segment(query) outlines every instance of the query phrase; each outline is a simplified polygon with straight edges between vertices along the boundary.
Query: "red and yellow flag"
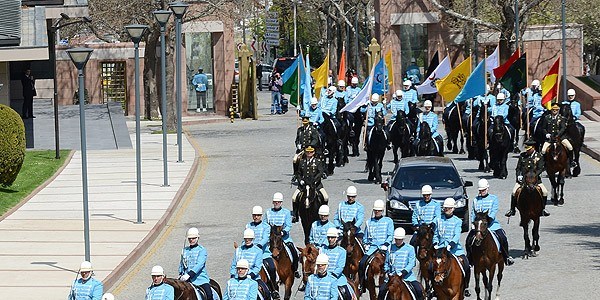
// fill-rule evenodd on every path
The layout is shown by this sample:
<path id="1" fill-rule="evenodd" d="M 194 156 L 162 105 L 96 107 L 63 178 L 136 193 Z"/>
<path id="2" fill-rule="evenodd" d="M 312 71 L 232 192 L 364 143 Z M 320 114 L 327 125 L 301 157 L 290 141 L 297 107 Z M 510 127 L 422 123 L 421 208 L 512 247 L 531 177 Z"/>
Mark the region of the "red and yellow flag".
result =
<path id="1" fill-rule="evenodd" d="M 542 104 L 546 109 L 550 109 L 552 104 L 552 99 L 558 96 L 558 80 L 559 66 L 560 56 L 552 66 L 548 72 L 543 79 L 541 84 L 542 92 Z"/>
<path id="2" fill-rule="evenodd" d="M 346 64 L 346 55 L 345 48 L 344 46 L 341 54 L 337 79 L 340 80 L 345 80 Z"/>

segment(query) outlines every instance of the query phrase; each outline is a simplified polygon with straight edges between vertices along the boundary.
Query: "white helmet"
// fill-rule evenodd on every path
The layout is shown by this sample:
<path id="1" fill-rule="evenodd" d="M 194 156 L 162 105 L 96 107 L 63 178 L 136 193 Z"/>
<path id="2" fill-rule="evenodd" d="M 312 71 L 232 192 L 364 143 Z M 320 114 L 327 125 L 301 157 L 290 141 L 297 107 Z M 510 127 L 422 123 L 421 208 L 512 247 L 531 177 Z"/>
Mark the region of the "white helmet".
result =
<path id="1" fill-rule="evenodd" d="M 573 89 L 568 89 L 567 94 L 569 96 L 575 96 L 576 94 L 575 90 Z"/>
<path id="2" fill-rule="evenodd" d="M 102 296 L 102 300 L 114 300 L 115 298 L 113 294 L 111 293 L 106 293 Z"/>
<path id="3" fill-rule="evenodd" d="M 346 85 L 346 84 L 344 80 L 339 80 L 338 82 L 338 86 L 341 87 L 343 86 L 344 88 Z"/>
<path id="4" fill-rule="evenodd" d="M 330 227 L 327 231 L 326 236 L 329 237 L 338 237 L 338 229 L 333 227 Z"/>
<path id="5" fill-rule="evenodd" d="M 349 196 L 357 196 L 357 188 L 354 186 L 349 186 L 346 191 L 346 195 Z"/>
<path id="6" fill-rule="evenodd" d="M 336 90 L 337 90 L 335 86 L 331 86 L 327 89 L 327 93 L 330 94 L 334 93 Z"/>
<path id="7" fill-rule="evenodd" d="M 153 267 L 152 266 L 151 275 L 154 275 L 165 276 L 163 267 L 157 265 Z"/>
<path id="8" fill-rule="evenodd" d="M 373 95 L 372 93 L 371 100 L 371 101 L 376 102 L 378 102 L 380 97 L 378 93 L 374 93 Z"/>
<path id="9" fill-rule="evenodd" d="M 540 81 L 536 79 L 537 80 L 533 80 L 531 84 L 531 86 L 539 87 L 540 85 Z"/>
<path id="10" fill-rule="evenodd" d="M 318 211 L 319 216 L 320 215 L 324 215 L 329 216 L 330 212 L 330 210 L 328 206 L 326 205 L 321 205 Z"/>
<path id="11" fill-rule="evenodd" d="M 322 253 L 317 256 L 316 263 L 318 265 L 328 265 L 329 263 L 329 257 L 324 253 Z"/>
<path id="12" fill-rule="evenodd" d="M 236 268 L 250 269 L 249 268 L 249 264 L 248 260 L 244 259 L 239 259 L 236 264 Z"/>
<path id="13" fill-rule="evenodd" d="M 380 211 L 384 210 L 385 206 L 385 204 L 383 200 L 378 199 L 378 200 L 375 201 L 373 205 L 373 210 L 377 210 Z"/>
<path id="14" fill-rule="evenodd" d="M 455 199 L 451 198 L 446 198 L 443 203 L 443 208 L 454 208 L 456 207 L 456 203 Z"/>
<path id="15" fill-rule="evenodd" d="M 194 227 L 192 227 L 188 229 L 187 234 L 187 238 L 198 238 L 199 236 L 199 232 L 198 228 Z"/>
<path id="16" fill-rule="evenodd" d="M 399 227 L 394 230 L 394 234 L 393 235 L 394 239 L 404 239 L 406 234 L 405 231 L 405 229 L 401 227 Z"/>
<path id="17" fill-rule="evenodd" d="M 358 84 L 359 82 L 358 77 L 352 77 L 351 82 L 353 84 Z"/>
<path id="18" fill-rule="evenodd" d="M 244 230 L 243 237 L 245 239 L 253 239 L 255 238 L 255 234 L 254 230 L 248 228 Z"/>
<path id="19" fill-rule="evenodd" d="M 432 107 L 432 102 L 429 100 L 425 100 L 423 106 L 426 107 Z"/>
<path id="20" fill-rule="evenodd" d="M 478 181 L 478 190 L 481 191 L 489 188 L 489 184 L 487 180 L 488 179 L 483 178 Z"/>
<path id="21" fill-rule="evenodd" d="M 406 80 L 403 82 L 403 86 L 410 86 L 412 85 L 412 81 L 408 80 Z"/>
<path id="22" fill-rule="evenodd" d="M 396 96 L 397 97 L 403 97 L 403 91 L 401 90 L 396 90 L 395 94 Z"/>
<path id="23" fill-rule="evenodd" d="M 498 101 L 499 100 L 504 100 L 506 97 L 504 93 L 500 92 L 501 93 L 498 93 L 496 97 Z"/>
<path id="24" fill-rule="evenodd" d="M 273 200 L 271 201 L 276 202 L 282 202 L 283 200 L 283 194 L 279 192 L 278 192 L 273 195 Z"/>
<path id="25" fill-rule="evenodd" d="M 421 194 L 424 195 L 431 195 L 432 193 L 432 187 L 429 185 L 424 185 L 421 190 Z"/>
<path id="26" fill-rule="evenodd" d="M 261 215 L 263 214 L 263 210 L 261 206 L 254 206 L 252 209 L 252 215 Z"/>
<path id="27" fill-rule="evenodd" d="M 318 104 L 318 99 L 316 97 L 312 97 L 311 100 L 310 104 L 312 104 L 310 105 Z"/>
<path id="28" fill-rule="evenodd" d="M 80 267 L 79 271 L 82 272 L 89 272 L 93 271 L 93 268 L 91 262 L 87 261 L 83 261 L 80 265 Z"/>

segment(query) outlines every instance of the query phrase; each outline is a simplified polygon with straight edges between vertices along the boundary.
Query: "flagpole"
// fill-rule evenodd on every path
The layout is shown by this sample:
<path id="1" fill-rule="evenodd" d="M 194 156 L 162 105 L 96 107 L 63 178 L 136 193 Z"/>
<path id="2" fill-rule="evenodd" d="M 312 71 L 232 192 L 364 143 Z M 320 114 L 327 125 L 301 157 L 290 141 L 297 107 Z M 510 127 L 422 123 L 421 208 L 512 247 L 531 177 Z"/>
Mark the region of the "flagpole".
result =
<path id="1" fill-rule="evenodd" d="M 363 147 L 366 148 L 366 137 L 367 133 L 366 130 L 368 123 L 368 117 L 369 111 L 368 106 L 371 100 L 372 94 L 372 89 L 371 91 L 371 95 L 369 95 L 369 99 L 367 104 L 367 108 L 365 116 L 365 118 L 363 121 L 364 126 L 363 135 Z M 371 70 L 371 74 L 369 74 L 369 80 L 371 80 L 371 84 L 374 79 L 372 76 L 372 74 L 374 71 L 376 64 L 374 60 L 374 62 Z M 377 57 L 378 56 L 374 57 L 377 58 Z"/>
<path id="2" fill-rule="evenodd" d="M 301 104 L 299 100 L 300 88 L 301 84 L 300 79 L 300 63 L 298 63 L 297 66 L 297 103 L 296 101 L 297 107 L 298 107 L 302 108 Z M 297 119 L 296 117 L 297 124 L 297 128 L 300 127 L 300 110 L 296 109 L 297 113 Z M 302 53 L 301 51 L 300 58 L 302 57 Z"/>

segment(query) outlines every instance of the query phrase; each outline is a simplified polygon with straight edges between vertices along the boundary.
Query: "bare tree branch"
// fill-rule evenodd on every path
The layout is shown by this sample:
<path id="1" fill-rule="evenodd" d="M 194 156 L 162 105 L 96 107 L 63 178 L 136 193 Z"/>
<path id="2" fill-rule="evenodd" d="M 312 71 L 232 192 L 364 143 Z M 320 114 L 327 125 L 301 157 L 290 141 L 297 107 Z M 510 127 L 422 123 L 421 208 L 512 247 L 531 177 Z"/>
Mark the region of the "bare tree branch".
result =
<path id="1" fill-rule="evenodd" d="M 500 26 L 496 24 L 484 21 L 477 18 L 464 15 L 457 12 L 447 7 L 440 4 L 438 0 L 429 0 L 436 8 L 445 13 L 455 18 L 475 24 L 479 25 L 495 30 L 500 31 L 502 30 Z M 535 0 L 540 1 L 542 0 Z"/>

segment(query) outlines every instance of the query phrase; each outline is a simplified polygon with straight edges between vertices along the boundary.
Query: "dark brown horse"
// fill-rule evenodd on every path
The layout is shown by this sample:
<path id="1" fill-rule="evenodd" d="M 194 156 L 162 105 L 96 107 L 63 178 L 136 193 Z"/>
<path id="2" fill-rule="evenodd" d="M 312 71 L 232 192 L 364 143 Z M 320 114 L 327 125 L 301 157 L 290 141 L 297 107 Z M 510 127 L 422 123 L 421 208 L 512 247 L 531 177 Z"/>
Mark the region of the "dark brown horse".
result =
<path id="1" fill-rule="evenodd" d="M 432 264 L 433 266 L 433 287 L 438 300 L 460 300 L 464 299 L 465 282 L 463 276 L 459 263 L 455 257 L 445 248 L 441 248 L 437 252 Z"/>
<path id="2" fill-rule="evenodd" d="M 272 226 L 270 234 L 269 246 L 275 265 L 277 273 L 279 277 L 279 284 L 284 284 L 285 290 L 284 299 L 288 300 L 291 296 L 292 287 L 294 282 L 294 272 L 292 269 L 292 259 L 285 248 L 282 231 L 283 226 Z M 278 286 L 273 288 L 279 289 Z"/>
<path id="3" fill-rule="evenodd" d="M 345 222 L 343 225 L 343 235 L 340 246 L 345 249 L 347 254 L 346 263 L 345 267 L 343 272 L 349 281 L 358 282 L 359 263 L 363 256 L 364 256 L 364 252 L 360 244 L 360 243 L 356 237 L 356 233 L 358 229 L 352 222 Z"/>
<path id="4" fill-rule="evenodd" d="M 539 236 L 540 216 L 543 209 L 542 203 L 543 199 L 542 191 L 537 185 L 537 177 L 534 172 L 529 171 L 525 176 L 524 182 L 520 188 L 516 192 L 515 196 L 517 200 L 517 205 L 520 215 L 520 226 L 523 227 L 525 244 L 525 249 L 523 254 L 523 258 L 527 258 L 530 256 L 537 256 L 536 252 L 540 250 L 539 243 Z M 530 241 L 528 229 L 530 221 L 535 222 L 532 229 L 533 243 Z"/>
<path id="5" fill-rule="evenodd" d="M 564 205 L 564 186 L 566 174 L 568 173 L 568 159 L 567 150 L 558 138 L 555 138 L 550 141 L 550 145 L 547 150 L 545 156 L 545 162 L 546 170 L 552 186 L 552 202 L 556 205 Z"/>
<path id="6" fill-rule="evenodd" d="M 367 267 L 366 276 L 364 281 L 365 287 L 369 292 L 370 300 L 377 300 L 377 287 L 381 286 L 384 280 L 384 270 L 385 256 L 380 251 L 376 251 L 373 258 L 370 263 Z"/>
<path id="7" fill-rule="evenodd" d="M 490 235 L 492 234 L 488 229 L 491 219 L 486 212 L 478 212 L 473 223 L 475 234 L 474 242 L 472 246 L 472 256 L 474 269 L 475 285 L 475 290 L 477 295 L 477 299 L 480 299 L 480 276 L 483 276 L 483 284 L 486 290 L 485 299 L 491 299 L 493 287 L 493 279 L 497 267 L 498 271 L 497 279 L 498 281 L 498 286 L 496 290 L 496 300 L 500 295 L 500 289 L 504 266 L 504 260 L 496 245 L 494 238 Z"/>
<path id="8" fill-rule="evenodd" d="M 196 295 L 195 288 L 191 283 L 172 278 L 165 278 L 164 283 L 171 285 L 174 289 L 174 295 L 175 299 L 180 300 L 201 300 L 203 299 L 198 299 Z M 210 278 L 210 285 L 213 290 L 213 298 L 216 300 L 218 295 L 218 299 L 222 299 L 222 294 L 221 289 L 218 283 Z M 205 297 L 205 295 L 201 294 L 201 297 Z M 216 291 L 216 296 L 214 293 Z"/>
<path id="9" fill-rule="evenodd" d="M 389 279 L 387 287 L 387 292 L 383 299 L 390 300 L 411 300 L 413 299 L 409 290 L 407 286 L 408 283 L 403 280 L 399 275 L 393 274 Z"/>
<path id="10" fill-rule="evenodd" d="M 428 224 L 426 225 L 421 225 L 417 231 L 416 242 L 417 259 L 419 262 L 419 271 L 421 282 L 425 282 L 425 289 L 424 293 L 427 295 L 431 294 L 433 274 L 430 270 L 430 267 L 432 263 L 434 250 L 433 245 L 434 228 L 433 225 Z"/>

